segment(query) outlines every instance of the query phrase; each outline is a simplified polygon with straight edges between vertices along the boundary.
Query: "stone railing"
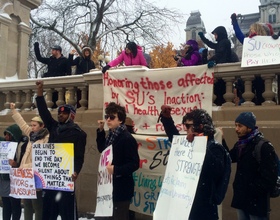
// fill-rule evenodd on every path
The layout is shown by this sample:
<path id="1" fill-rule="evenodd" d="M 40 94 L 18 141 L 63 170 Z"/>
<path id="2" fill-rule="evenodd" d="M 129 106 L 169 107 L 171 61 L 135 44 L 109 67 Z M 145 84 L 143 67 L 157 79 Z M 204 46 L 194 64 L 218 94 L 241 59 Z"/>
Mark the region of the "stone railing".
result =
<path id="1" fill-rule="evenodd" d="M 54 91 L 58 92 L 58 98 L 55 105 L 60 105 L 66 102 L 69 104 L 78 106 L 78 110 L 95 109 L 102 109 L 103 92 L 102 79 L 102 74 L 100 70 L 98 70 L 82 75 L 48 78 L 40 79 L 44 81 L 44 88 L 47 105 L 49 109 L 52 109 L 54 105 L 52 96 Z M 264 99 L 263 105 L 276 105 L 277 99 L 277 77 L 280 72 L 280 65 L 265 66 L 246 68 L 241 68 L 239 63 L 234 63 L 232 64 L 221 64 L 215 67 L 214 68 L 215 79 L 221 79 L 225 82 L 226 88 L 226 92 L 223 96 L 226 102 L 221 105 L 225 107 L 235 105 L 233 101 L 234 97 L 233 84 L 236 78 L 240 78 L 244 81 L 245 91 L 242 95 L 245 101 L 241 106 L 253 106 L 256 104 L 251 101 L 254 97 L 254 93 L 252 93 L 252 81 L 256 76 L 260 77 L 264 80 L 265 90 L 262 95 Z M 36 90 L 35 82 L 39 79 L 25 79 L 27 80 L 5 81 L 0 82 L 0 110 L 9 109 L 9 102 L 15 102 L 17 108 L 24 111 L 28 111 L 35 107 L 34 98 Z M 110 71 L 125 71 L 129 72 L 142 71 L 151 71 L 151 75 L 154 70 L 143 67 L 125 67 Z M 79 100 L 77 102 L 77 90 L 80 90 Z M 215 94 L 213 98 L 215 101 Z"/>

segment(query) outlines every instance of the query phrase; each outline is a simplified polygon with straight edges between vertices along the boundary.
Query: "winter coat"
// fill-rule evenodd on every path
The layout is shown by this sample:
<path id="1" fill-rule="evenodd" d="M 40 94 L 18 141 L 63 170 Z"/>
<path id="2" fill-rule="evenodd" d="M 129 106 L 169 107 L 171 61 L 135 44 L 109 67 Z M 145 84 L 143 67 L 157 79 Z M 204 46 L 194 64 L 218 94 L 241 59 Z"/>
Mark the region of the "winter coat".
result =
<path id="1" fill-rule="evenodd" d="M 39 47 L 35 46 L 34 49 L 36 57 L 38 61 L 44 64 L 47 64 L 48 69 L 46 73 L 43 74 L 42 78 L 50 77 L 54 77 L 61 76 L 71 75 L 71 68 L 70 63 L 67 58 L 62 55 L 61 56 L 61 57 L 57 59 L 57 58 L 52 56 L 48 58 L 42 57 L 40 53 Z"/>
<path id="2" fill-rule="evenodd" d="M 186 53 L 184 57 L 182 57 L 181 62 L 183 65 L 184 66 L 193 66 L 202 64 L 202 59 L 199 53 L 199 50 L 197 42 L 194 40 L 189 40 L 185 43 L 188 45 L 190 45 L 190 47 Z"/>
<path id="3" fill-rule="evenodd" d="M 222 176 L 224 168 L 224 149 L 222 149 L 220 145 L 212 144 L 210 148 L 207 145 L 204 161 L 199 179 L 195 196 L 191 210 L 189 218 L 191 220 L 200 220 L 204 219 L 211 220 L 218 220 L 218 215 L 217 206 L 214 202 L 212 198 L 214 194 L 214 187 L 215 187 L 214 183 Z M 161 117 L 161 121 L 163 124 L 166 133 L 168 137 L 171 143 L 174 135 L 180 135 L 176 127 L 172 118 Z M 209 137 L 208 142 L 214 140 Z"/>
<path id="4" fill-rule="evenodd" d="M 84 155 L 86 143 L 86 139 L 87 135 L 78 125 L 70 121 L 66 123 L 62 124 L 57 121 L 53 119 L 51 114 L 47 107 L 45 100 L 43 96 L 37 96 L 36 99 L 37 106 L 40 116 L 44 122 L 45 126 L 49 131 L 50 134 L 49 139 L 49 143 L 74 143 L 74 172 L 79 173 L 83 165 L 84 161 Z"/>
<path id="5" fill-rule="evenodd" d="M 88 47 L 84 47 L 82 50 L 82 52 L 83 56 L 76 57 L 73 61 L 73 54 L 69 54 L 69 56 L 68 58 L 71 66 L 76 66 L 76 75 L 81 74 L 87 73 L 90 72 L 91 69 L 95 69 L 95 65 L 93 61 L 91 60 L 92 54 L 92 50 Z M 85 50 L 89 50 L 90 51 L 90 55 L 87 57 L 85 57 Z"/>
<path id="6" fill-rule="evenodd" d="M 221 63 L 230 63 L 231 61 L 231 44 L 228 38 L 226 30 L 223 26 L 219 26 L 212 31 L 212 34 L 216 33 L 218 37 L 217 38 L 217 43 L 210 41 L 203 35 L 201 36 L 201 40 L 209 47 L 215 50 L 215 55 L 211 57 L 208 61 L 214 61 L 216 64 Z"/>
<path id="7" fill-rule="evenodd" d="M 14 109 L 13 111 L 13 115 L 12 117 L 14 120 L 18 125 L 24 134 L 29 137 L 32 130 L 29 125 L 25 122 L 20 113 L 16 112 L 18 111 Z M 18 168 L 32 168 L 32 144 L 29 140 L 24 154 L 20 164 L 20 167 Z M 34 142 L 35 143 L 37 144 L 48 143 L 49 136 L 48 134 L 43 138 Z"/>
<path id="8" fill-rule="evenodd" d="M 233 184 L 233 197 L 231 206 L 237 209 L 241 209 L 250 214 L 256 216 L 263 217 L 267 216 L 267 212 L 269 211 L 269 203 L 268 194 L 273 188 L 275 184 L 277 176 L 277 166 L 275 158 L 275 152 L 273 146 L 269 143 L 265 142 L 261 148 L 261 163 L 259 163 L 253 155 L 253 152 L 256 145 L 261 138 L 261 134 L 259 134 L 242 149 L 240 157 L 238 154 L 238 144 L 236 143 L 230 151 L 231 158 L 233 163 L 237 163 L 235 178 Z"/>
<path id="9" fill-rule="evenodd" d="M 129 66 L 138 65 L 147 66 L 147 63 L 145 58 L 143 54 L 142 48 L 139 46 L 137 46 L 137 53 L 136 57 L 133 57 L 132 53 L 128 54 L 127 54 L 124 49 L 119 56 L 115 59 L 108 63 L 109 66 L 112 67 L 116 66 L 122 62 L 124 62 L 125 66 Z"/>
<path id="10" fill-rule="evenodd" d="M 131 199 L 134 195 L 134 180 L 132 175 L 134 171 L 136 171 L 139 167 L 139 163 L 138 146 L 136 141 L 132 135 L 126 130 L 119 134 L 112 144 L 113 152 L 113 158 L 112 165 L 114 165 L 113 184 L 113 202 L 123 201 L 127 201 Z M 99 128 L 97 131 L 97 146 L 100 153 L 106 148 L 105 142 L 106 142 L 105 134 L 105 130 L 99 131 Z"/>

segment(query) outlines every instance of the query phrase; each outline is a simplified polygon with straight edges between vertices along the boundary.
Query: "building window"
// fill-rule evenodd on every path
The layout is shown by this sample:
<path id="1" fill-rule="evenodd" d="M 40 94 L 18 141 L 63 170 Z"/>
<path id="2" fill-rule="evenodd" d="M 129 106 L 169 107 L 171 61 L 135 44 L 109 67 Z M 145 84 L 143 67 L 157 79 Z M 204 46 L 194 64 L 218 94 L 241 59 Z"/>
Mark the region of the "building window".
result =
<path id="1" fill-rule="evenodd" d="M 276 14 L 271 14 L 273 15 L 269 15 L 269 23 L 276 23 Z"/>

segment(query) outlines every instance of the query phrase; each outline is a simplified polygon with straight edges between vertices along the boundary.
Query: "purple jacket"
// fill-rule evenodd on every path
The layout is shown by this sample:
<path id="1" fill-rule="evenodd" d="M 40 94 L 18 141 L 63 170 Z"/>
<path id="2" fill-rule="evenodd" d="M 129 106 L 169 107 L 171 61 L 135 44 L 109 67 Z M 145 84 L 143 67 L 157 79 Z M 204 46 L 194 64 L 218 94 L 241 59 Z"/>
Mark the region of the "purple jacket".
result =
<path id="1" fill-rule="evenodd" d="M 190 66 L 201 65 L 202 63 L 202 59 L 199 53 L 198 43 L 194 40 L 188 40 L 186 43 L 186 44 L 191 46 L 191 47 L 186 53 L 184 57 L 182 57 L 181 62 L 183 65 L 184 66 Z"/>
<path id="2" fill-rule="evenodd" d="M 129 66 L 138 65 L 147 66 L 147 63 L 145 58 L 143 54 L 142 48 L 139 46 L 137 46 L 137 54 L 135 58 L 131 55 L 133 54 L 127 54 L 124 49 L 121 54 L 115 59 L 108 63 L 109 66 L 112 67 L 116 66 L 122 62 L 123 61 L 124 61 L 125 66 Z"/>

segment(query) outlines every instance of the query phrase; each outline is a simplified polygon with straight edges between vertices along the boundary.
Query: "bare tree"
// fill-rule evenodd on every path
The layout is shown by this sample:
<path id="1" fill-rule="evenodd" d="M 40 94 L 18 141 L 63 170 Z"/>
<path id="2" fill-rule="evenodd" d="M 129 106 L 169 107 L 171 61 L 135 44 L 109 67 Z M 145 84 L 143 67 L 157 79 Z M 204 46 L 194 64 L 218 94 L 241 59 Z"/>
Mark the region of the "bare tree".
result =
<path id="1" fill-rule="evenodd" d="M 31 19 L 35 28 L 42 28 L 55 33 L 70 44 L 80 53 L 80 47 L 81 43 L 89 45 L 94 50 L 98 41 L 101 40 L 102 44 L 105 48 L 118 48 L 119 44 L 123 45 L 126 41 L 133 40 L 139 43 L 147 48 L 151 48 L 152 46 L 168 42 L 168 37 L 173 28 L 179 21 L 183 21 L 181 14 L 177 11 L 165 8 L 159 8 L 144 0 L 54 0 L 45 0 L 40 7 L 32 12 Z M 85 34 L 88 36 L 86 42 L 82 42 L 84 39 L 80 36 Z"/>

